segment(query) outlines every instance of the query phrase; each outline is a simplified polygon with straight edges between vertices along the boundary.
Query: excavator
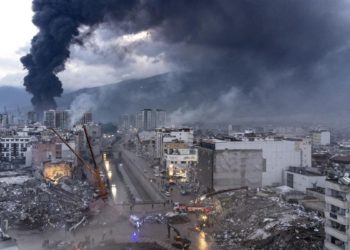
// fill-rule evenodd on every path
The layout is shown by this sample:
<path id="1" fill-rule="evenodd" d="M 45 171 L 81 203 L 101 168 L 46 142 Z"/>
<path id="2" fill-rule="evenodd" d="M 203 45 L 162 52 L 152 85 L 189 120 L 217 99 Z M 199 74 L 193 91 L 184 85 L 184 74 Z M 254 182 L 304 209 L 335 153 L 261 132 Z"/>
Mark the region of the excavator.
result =
<path id="1" fill-rule="evenodd" d="M 172 229 L 176 234 L 176 236 L 174 238 L 175 242 L 171 245 L 175 247 L 175 248 L 185 250 L 189 250 L 190 244 L 191 246 L 191 241 L 186 238 L 182 238 L 178 229 L 177 229 L 172 225 L 168 223 L 167 224 L 168 234 L 168 238 L 170 238 L 170 234 Z"/>
<path id="2" fill-rule="evenodd" d="M 68 147 L 81 163 L 86 170 L 91 173 L 92 176 L 97 189 L 98 189 L 98 194 L 97 198 L 100 198 L 104 200 L 108 199 L 108 192 L 105 184 L 101 177 L 99 169 L 96 162 L 94 154 L 92 148 L 91 142 L 85 125 L 83 125 L 83 129 L 87 142 L 91 156 L 93 163 L 94 167 L 93 168 L 87 163 L 84 160 L 64 139 L 54 128 L 50 128 L 50 130 L 56 134 L 61 141 Z"/>

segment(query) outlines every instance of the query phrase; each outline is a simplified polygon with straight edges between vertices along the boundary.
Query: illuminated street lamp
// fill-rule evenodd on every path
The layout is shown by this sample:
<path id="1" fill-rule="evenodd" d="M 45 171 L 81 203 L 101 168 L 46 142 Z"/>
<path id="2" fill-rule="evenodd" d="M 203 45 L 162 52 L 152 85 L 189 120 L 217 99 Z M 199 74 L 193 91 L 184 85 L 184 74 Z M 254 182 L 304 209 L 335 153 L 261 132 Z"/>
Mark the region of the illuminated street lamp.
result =
<path id="1" fill-rule="evenodd" d="M 174 166 L 175 165 L 171 164 L 169 166 L 169 176 L 173 176 L 174 174 Z"/>

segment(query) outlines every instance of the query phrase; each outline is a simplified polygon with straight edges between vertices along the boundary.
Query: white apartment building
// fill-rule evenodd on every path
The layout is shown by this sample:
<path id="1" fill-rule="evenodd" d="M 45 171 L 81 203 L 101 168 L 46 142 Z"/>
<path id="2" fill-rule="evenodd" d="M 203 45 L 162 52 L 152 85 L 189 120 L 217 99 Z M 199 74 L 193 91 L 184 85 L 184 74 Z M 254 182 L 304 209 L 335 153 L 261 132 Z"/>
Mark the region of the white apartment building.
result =
<path id="1" fill-rule="evenodd" d="M 322 130 L 318 131 L 312 131 L 312 145 L 317 146 L 329 145 L 330 143 L 330 132 L 325 130 Z"/>
<path id="2" fill-rule="evenodd" d="M 350 186 L 346 185 L 340 184 L 336 181 L 330 180 L 326 180 L 325 201 L 325 237 L 324 248 L 327 250 L 350 250 L 350 211 Z"/>
<path id="3" fill-rule="evenodd" d="M 4 137 L 0 138 L 0 150 L 1 160 L 7 161 L 18 160 L 25 160 L 25 152 L 27 151 L 27 147 L 31 140 L 30 137 L 11 136 L 9 137 Z"/>
<path id="4" fill-rule="evenodd" d="M 304 167 L 311 167 L 311 143 L 307 140 L 295 139 L 289 140 L 259 139 L 252 141 L 227 141 L 214 139 L 214 140 L 205 141 L 203 145 L 214 152 L 228 152 L 232 151 L 233 157 L 236 150 L 262 150 L 263 165 L 262 168 L 262 186 L 269 185 L 281 184 L 285 182 L 284 178 L 284 171 L 288 169 L 289 166 Z M 227 171 L 227 166 L 215 165 L 215 160 L 212 164 L 213 172 L 213 178 L 215 183 L 215 176 L 220 176 L 220 171 Z M 231 175 L 227 173 L 226 178 L 230 178 Z"/>

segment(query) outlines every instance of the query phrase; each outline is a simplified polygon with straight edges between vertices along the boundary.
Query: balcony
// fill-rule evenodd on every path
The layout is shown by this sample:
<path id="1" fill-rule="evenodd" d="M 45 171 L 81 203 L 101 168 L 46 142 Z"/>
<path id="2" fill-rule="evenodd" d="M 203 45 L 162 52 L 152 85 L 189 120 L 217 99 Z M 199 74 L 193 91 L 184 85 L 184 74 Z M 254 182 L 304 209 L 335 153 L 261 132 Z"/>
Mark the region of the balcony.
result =
<path id="1" fill-rule="evenodd" d="M 350 203 L 347 201 L 342 199 L 342 197 L 334 197 L 326 195 L 325 198 L 325 202 L 344 209 L 348 209 L 350 207 Z"/>
<path id="2" fill-rule="evenodd" d="M 325 226 L 325 230 L 326 234 L 328 234 L 344 242 L 347 242 L 349 239 L 348 235 L 344 232 L 340 231 L 329 226 Z"/>
<path id="3" fill-rule="evenodd" d="M 350 223 L 350 218 L 345 215 L 341 214 L 338 213 L 333 211 L 333 212 L 326 209 L 325 212 L 325 216 L 326 218 L 337 222 L 344 225 L 349 225 Z"/>
<path id="4" fill-rule="evenodd" d="M 328 188 L 342 192 L 350 192 L 350 186 L 345 185 L 341 184 L 337 183 L 339 182 L 331 181 L 327 180 L 326 183 L 326 188 Z"/>
<path id="5" fill-rule="evenodd" d="M 334 244 L 328 241 L 325 241 L 324 244 L 325 249 L 328 250 L 345 250 L 345 246 L 341 247 Z"/>

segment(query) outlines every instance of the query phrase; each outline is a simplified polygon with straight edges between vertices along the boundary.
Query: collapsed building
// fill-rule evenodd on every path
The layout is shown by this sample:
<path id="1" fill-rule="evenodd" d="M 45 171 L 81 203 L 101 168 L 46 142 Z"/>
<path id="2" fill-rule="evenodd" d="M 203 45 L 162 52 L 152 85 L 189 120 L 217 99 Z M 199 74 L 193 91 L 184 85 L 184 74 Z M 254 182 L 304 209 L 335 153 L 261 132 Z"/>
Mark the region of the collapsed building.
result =
<path id="1" fill-rule="evenodd" d="M 48 162 L 44 163 L 43 170 L 43 176 L 45 179 L 50 181 L 56 184 L 58 184 L 61 179 L 66 177 L 71 179 L 73 170 L 72 168 L 72 164 L 67 162 L 62 161 L 60 162 L 54 162 L 56 163 Z"/>
<path id="2" fill-rule="evenodd" d="M 87 144 L 98 157 L 101 151 L 100 144 L 101 133 L 99 124 L 90 124 L 85 127 L 77 127 L 75 131 L 55 131 L 56 135 L 47 129 L 33 129 L 25 128 L 16 132 L 31 139 L 22 143 L 26 142 L 25 155 L 25 160 L 14 169 L 14 160 L 7 163 L 0 162 L 0 220 L 7 220 L 11 228 L 59 228 L 64 227 L 68 230 L 73 230 L 87 222 L 90 215 L 89 204 L 100 196 L 96 192 L 96 174 L 99 173 L 97 166 L 91 168 L 90 163 L 92 155 Z M 4 143 L 10 144 L 4 136 Z M 22 142 L 18 137 L 18 144 Z M 86 142 L 89 137 L 89 143 Z"/>
<path id="3" fill-rule="evenodd" d="M 252 249 L 284 249 L 288 250 L 301 249 L 315 249 L 319 250 L 323 249 L 324 231 L 323 218 L 318 216 L 317 212 L 308 212 L 301 206 L 284 202 L 274 190 L 270 189 L 262 189 L 259 191 L 253 190 L 245 191 L 241 190 L 219 195 L 218 199 L 220 200 L 223 209 L 223 213 L 209 219 L 214 220 L 213 227 L 208 229 L 208 234 L 212 235 L 217 245 L 219 250 L 230 250 L 235 249 L 239 250 Z"/>
<path id="4" fill-rule="evenodd" d="M 59 185 L 51 185 L 29 177 L 27 180 L 10 183 L 0 182 L 0 216 L 1 220 L 7 220 L 11 229 L 34 229 L 57 228 L 66 227 L 68 231 L 72 226 L 89 217 L 88 205 L 93 199 L 93 194 L 94 190 L 89 183 L 70 179 L 62 180 Z"/>

